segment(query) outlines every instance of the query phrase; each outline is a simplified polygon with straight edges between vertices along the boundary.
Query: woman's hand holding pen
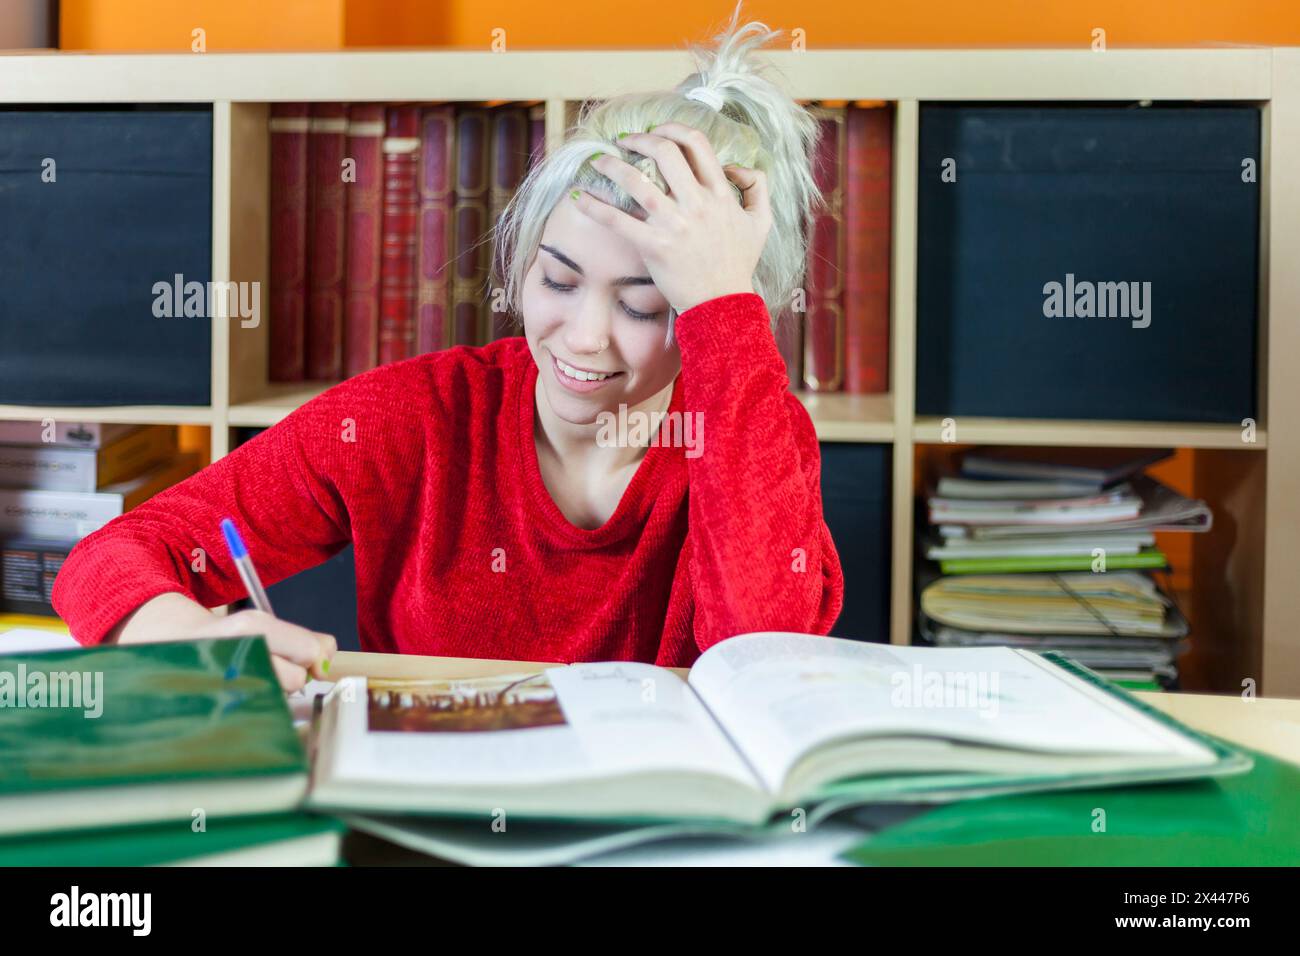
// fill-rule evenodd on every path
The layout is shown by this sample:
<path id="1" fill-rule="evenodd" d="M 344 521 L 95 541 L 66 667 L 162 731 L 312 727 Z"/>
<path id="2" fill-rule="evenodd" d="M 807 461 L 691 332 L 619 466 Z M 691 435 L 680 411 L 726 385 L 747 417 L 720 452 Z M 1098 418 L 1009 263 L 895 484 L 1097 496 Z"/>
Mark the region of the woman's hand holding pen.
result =
<path id="1" fill-rule="evenodd" d="M 329 664 L 337 651 L 337 643 L 332 635 L 312 631 L 258 610 L 243 610 L 220 618 L 202 605 L 179 593 L 165 592 L 147 601 L 117 624 L 106 637 L 105 643 L 140 643 L 216 637 L 236 637 L 244 635 L 264 635 L 279 682 L 287 694 L 300 690 L 311 677 L 328 679 Z"/>
<path id="2" fill-rule="evenodd" d="M 278 679 L 285 692 L 291 693 L 302 689 L 310 679 L 327 679 L 330 662 L 337 651 L 337 643 L 332 635 L 313 631 L 259 610 L 250 609 L 215 618 L 210 622 L 185 636 L 195 638 L 230 637 L 245 635 L 264 635 Z"/>
<path id="3" fill-rule="evenodd" d="M 283 688 L 290 693 L 302 689 L 310 677 L 325 678 L 337 646 L 334 636 L 308 630 L 275 617 L 268 598 L 244 541 L 233 520 L 228 518 L 221 521 L 221 529 L 234 563 L 254 605 L 254 609 L 238 612 L 225 618 L 226 630 L 221 629 L 221 622 L 211 625 L 216 629 L 209 636 L 265 635 L 277 676 Z"/>

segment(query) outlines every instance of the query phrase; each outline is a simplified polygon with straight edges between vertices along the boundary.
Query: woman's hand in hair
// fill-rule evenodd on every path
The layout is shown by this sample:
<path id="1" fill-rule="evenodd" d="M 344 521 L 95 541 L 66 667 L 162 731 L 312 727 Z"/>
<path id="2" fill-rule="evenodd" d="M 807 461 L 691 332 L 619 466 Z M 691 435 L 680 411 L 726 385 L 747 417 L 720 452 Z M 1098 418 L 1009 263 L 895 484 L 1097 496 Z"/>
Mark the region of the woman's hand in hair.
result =
<path id="1" fill-rule="evenodd" d="M 576 191 L 576 206 L 586 215 L 636 245 L 659 291 L 679 314 L 699 304 L 727 294 L 753 291 L 752 279 L 772 224 L 766 175 L 760 170 L 721 166 L 706 136 L 698 129 L 679 123 L 667 123 L 653 127 L 653 133 L 630 133 L 620 138 L 620 145 L 653 159 L 669 190 L 667 194 L 637 168 L 619 158 L 603 154 L 591 166 L 629 193 L 648 213 L 640 220 L 580 189 Z M 743 205 L 737 202 L 737 188 L 742 190 Z"/>

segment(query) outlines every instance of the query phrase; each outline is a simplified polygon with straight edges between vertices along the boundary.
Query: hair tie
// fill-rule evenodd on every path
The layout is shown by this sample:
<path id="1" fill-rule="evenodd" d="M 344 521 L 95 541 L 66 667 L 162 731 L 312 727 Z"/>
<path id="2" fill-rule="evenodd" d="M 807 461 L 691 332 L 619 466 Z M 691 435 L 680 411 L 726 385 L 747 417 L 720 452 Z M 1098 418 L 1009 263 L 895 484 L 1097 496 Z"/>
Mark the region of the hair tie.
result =
<path id="1" fill-rule="evenodd" d="M 701 85 L 692 89 L 685 94 L 686 98 L 697 101 L 709 106 L 716 111 L 721 111 L 726 103 L 723 97 L 716 89 Z"/>

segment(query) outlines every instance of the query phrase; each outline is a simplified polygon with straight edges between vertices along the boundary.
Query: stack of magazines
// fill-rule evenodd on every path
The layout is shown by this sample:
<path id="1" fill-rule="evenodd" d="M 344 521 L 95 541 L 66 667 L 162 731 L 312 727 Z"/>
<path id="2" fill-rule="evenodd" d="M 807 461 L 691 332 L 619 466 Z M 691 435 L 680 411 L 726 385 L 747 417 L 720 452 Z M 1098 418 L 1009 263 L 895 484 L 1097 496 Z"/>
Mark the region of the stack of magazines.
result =
<path id="1" fill-rule="evenodd" d="M 941 646 L 1010 646 L 1061 652 L 1121 683 L 1140 689 L 1177 686 L 1176 658 L 1189 629 L 1185 618 L 1148 572 L 1169 569 L 1166 555 L 1156 546 L 1155 533 L 1170 531 L 1205 532 L 1213 517 L 1205 502 L 1186 498 L 1143 472 L 1146 467 L 1171 455 L 1171 450 L 1028 448 L 976 448 L 960 459 L 960 473 L 940 476 L 927 497 L 927 530 L 920 538 L 928 564 L 919 577 L 922 587 L 918 619 L 922 638 Z"/>

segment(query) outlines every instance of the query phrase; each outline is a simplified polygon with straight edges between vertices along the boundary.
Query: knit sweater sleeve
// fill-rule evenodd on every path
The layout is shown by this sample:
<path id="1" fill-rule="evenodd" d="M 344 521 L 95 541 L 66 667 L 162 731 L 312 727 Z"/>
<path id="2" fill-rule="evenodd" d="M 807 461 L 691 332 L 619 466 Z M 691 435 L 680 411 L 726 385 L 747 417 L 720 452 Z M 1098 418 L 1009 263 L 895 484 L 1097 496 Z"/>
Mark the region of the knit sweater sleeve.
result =
<path id="1" fill-rule="evenodd" d="M 178 592 L 210 608 L 247 596 L 219 529 L 222 518 L 230 517 L 239 529 L 264 583 L 269 585 L 322 562 L 345 547 L 351 536 L 346 502 L 365 467 L 361 455 L 366 443 L 348 442 L 347 425 L 373 400 L 376 381 L 372 373 L 339 384 L 294 410 L 286 418 L 192 476 L 158 494 L 79 541 L 65 561 L 52 588 L 52 604 L 81 645 L 99 644 L 120 620 L 147 600 L 166 592 Z"/>
<path id="2" fill-rule="evenodd" d="M 820 452 L 815 430 L 806 409 L 788 389 L 788 374 L 770 329 L 770 315 L 761 296 L 739 292 L 704 302 L 678 316 L 675 327 L 682 363 L 683 408 L 702 426 L 699 454 L 688 452 L 690 571 L 694 601 L 694 636 L 700 652 L 731 635 L 766 630 L 827 634 L 841 611 L 844 587 L 840 561 L 823 517 L 820 487 Z"/>

